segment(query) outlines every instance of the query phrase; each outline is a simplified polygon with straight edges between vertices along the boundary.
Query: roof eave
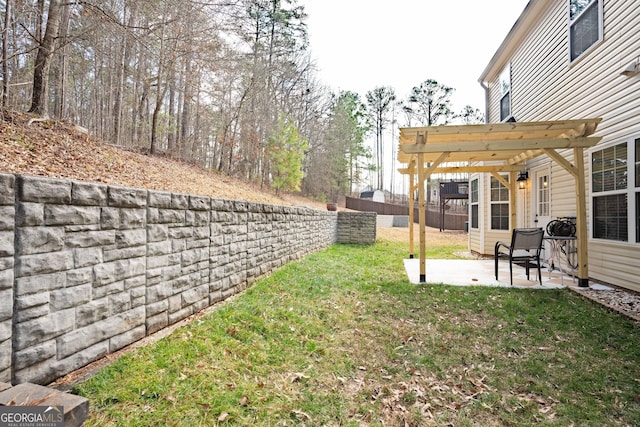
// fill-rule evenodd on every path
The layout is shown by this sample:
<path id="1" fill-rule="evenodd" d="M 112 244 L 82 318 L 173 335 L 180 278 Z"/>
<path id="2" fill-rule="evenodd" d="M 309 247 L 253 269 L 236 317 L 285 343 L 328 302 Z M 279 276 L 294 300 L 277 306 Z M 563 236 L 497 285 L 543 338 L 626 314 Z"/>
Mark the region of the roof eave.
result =
<path id="1" fill-rule="evenodd" d="M 542 15 L 541 11 L 553 0 L 530 0 L 527 4 L 522 12 L 480 76 L 478 82 L 485 85 L 494 79 L 502 70 L 517 48 L 524 37 L 528 34 L 530 29 L 534 26 Z"/>

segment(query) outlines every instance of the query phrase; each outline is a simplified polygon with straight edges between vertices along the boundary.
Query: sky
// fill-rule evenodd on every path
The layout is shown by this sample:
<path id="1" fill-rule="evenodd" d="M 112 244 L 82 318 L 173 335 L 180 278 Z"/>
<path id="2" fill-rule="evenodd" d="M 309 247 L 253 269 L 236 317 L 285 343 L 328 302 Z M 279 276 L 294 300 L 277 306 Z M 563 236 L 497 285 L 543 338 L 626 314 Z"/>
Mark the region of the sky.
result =
<path id="1" fill-rule="evenodd" d="M 311 53 L 318 66 L 320 81 L 334 90 L 347 90 L 358 92 L 361 96 L 378 86 L 393 86 L 399 99 L 406 98 L 411 89 L 427 79 L 433 79 L 455 89 L 452 101 L 455 112 L 459 112 L 467 104 L 484 111 L 484 92 L 478 82 L 478 78 L 525 7 L 529 0 L 298 0 L 306 9 Z"/>
<path id="2" fill-rule="evenodd" d="M 347 90 L 359 93 L 364 101 L 367 92 L 379 86 L 393 86 L 398 100 L 406 99 L 413 87 L 428 79 L 433 79 L 456 90 L 451 97 L 453 111 L 458 114 L 467 104 L 484 112 L 484 91 L 478 82 L 479 77 L 530 0 L 299 0 L 298 4 L 305 5 L 311 54 L 318 68 L 318 80 L 335 92 Z M 392 160 L 397 140 L 398 126 L 404 126 L 403 116 L 396 116 L 398 123 L 393 129 L 388 129 L 383 137 L 385 166 L 385 191 L 390 189 L 393 182 L 393 192 L 406 194 L 406 180 L 394 173 L 400 165 Z M 368 187 L 377 188 L 375 177 L 371 176 L 361 190 Z M 374 148 L 373 135 L 369 135 L 366 144 Z"/>

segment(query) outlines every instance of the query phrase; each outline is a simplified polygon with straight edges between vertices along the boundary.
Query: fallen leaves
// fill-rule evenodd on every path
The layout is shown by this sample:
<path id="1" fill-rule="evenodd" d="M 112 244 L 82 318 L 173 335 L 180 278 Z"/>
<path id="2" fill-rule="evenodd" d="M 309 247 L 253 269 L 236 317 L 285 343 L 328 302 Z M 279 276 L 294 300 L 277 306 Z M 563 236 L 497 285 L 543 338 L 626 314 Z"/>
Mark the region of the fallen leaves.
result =
<path id="1" fill-rule="evenodd" d="M 252 184 L 210 171 L 192 164 L 183 163 L 168 157 L 152 156 L 135 151 L 135 147 L 129 150 L 104 143 L 79 132 L 73 124 L 51 120 L 28 123 L 33 116 L 16 112 L 4 111 L 4 120 L 0 120 L 0 172 L 32 175 L 92 182 L 162 191 L 203 195 L 212 197 L 282 205 L 303 205 L 322 210 L 326 208 L 324 204 L 293 195 L 277 196 Z"/>

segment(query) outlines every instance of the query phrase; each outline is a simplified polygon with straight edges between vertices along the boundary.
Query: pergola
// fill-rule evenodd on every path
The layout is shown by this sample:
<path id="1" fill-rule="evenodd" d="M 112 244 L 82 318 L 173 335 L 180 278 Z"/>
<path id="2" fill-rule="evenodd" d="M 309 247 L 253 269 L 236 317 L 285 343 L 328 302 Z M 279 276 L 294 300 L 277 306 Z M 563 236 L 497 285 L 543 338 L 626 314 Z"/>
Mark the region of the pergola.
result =
<path id="1" fill-rule="evenodd" d="M 592 119 L 536 122 L 504 123 L 473 125 L 400 128 L 398 161 L 406 165 L 400 172 L 409 176 L 410 194 L 418 189 L 420 260 L 420 282 L 426 282 L 425 253 L 426 244 L 425 229 L 425 182 L 432 174 L 461 172 L 474 173 L 490 173 L 510 190 L 510 229 L 516 228 L 516 174 L 524 170 L 526 161 L 545 155 L 562 167 L 574 178 L 576 191 L 576 233 L 577 237 L 578 279 L 579 286 L 588 286 L 588 260 L 586 209 L 586 194 L 584 160 L 584 149 L 595 146 L 602 138 L 591 136 L 602 119 Z M 414 198 L 409 196 L 410 258 L 414 256 Z M 557 151 L 573 149 L 573 163 L 568 160 Z M 499 173 L 509 172 L 509 180 L 504 179 Z M 465 163 L 470 166 L 450 166 L 451 163 Z"/>

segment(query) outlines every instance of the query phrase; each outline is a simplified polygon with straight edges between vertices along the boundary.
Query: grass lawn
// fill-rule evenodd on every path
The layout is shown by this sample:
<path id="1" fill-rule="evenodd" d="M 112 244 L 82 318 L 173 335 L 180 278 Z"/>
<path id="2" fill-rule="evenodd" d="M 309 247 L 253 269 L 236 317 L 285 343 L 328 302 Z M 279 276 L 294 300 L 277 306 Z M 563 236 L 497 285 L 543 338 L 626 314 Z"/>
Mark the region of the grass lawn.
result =
<path id="1" fill-rule="evenodd" d="M 546 425 L 569 426 L 640 425 L 640 345 L 636 324 L 567 290 L 550 291 L 409 284 L 401 262 L 407 253 L 407 244 L 381 240 L 373 246 L 338 245 L 286 266 L 250 287 L 245 293 L 154 344 L 134 350 L 75 388 L 75 392 L 90 399 L 91 415 L 85 426 L 203 426 L 226 425 L 251 426 L 507 426 Z M 464 248 L 453 245 L 440 252 L 447 257 Z"/>

